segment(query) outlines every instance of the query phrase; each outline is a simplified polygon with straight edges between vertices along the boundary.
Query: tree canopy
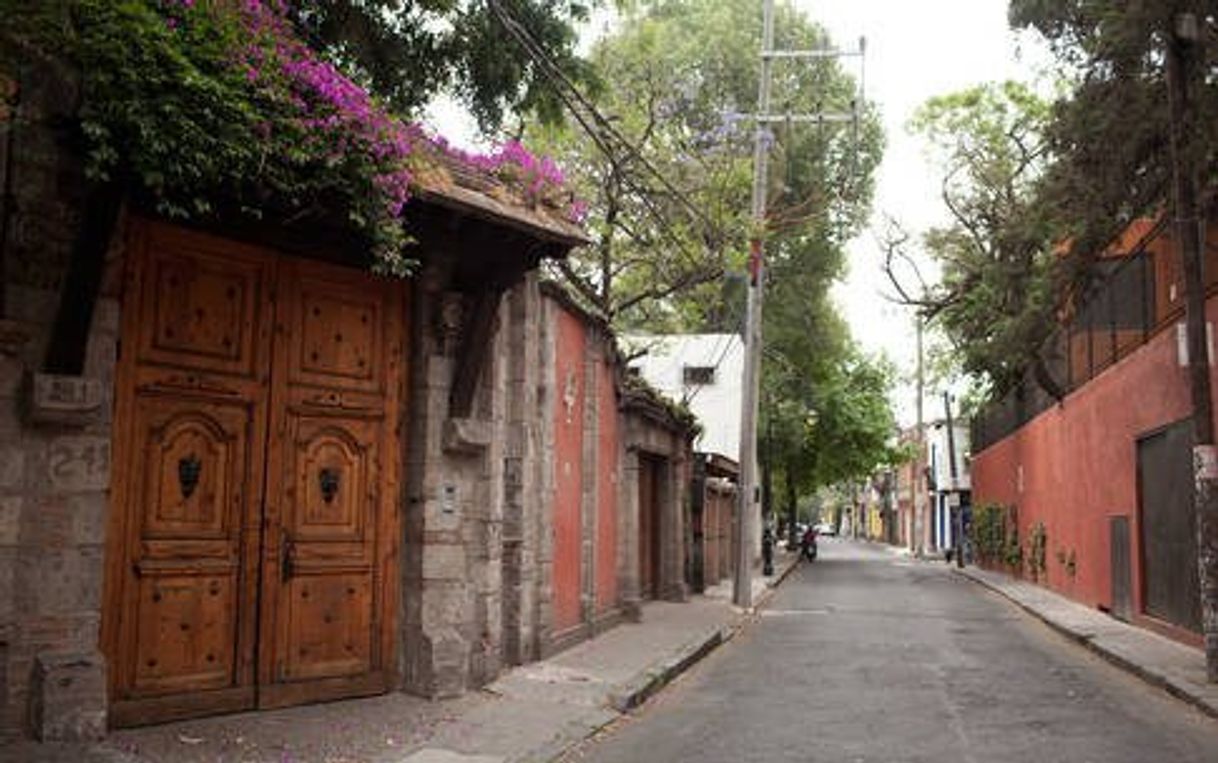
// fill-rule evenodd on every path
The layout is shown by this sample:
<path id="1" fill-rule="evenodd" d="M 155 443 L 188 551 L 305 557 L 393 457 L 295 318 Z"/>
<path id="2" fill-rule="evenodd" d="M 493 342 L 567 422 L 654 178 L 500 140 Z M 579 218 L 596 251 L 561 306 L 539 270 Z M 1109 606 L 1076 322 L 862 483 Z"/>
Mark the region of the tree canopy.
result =
<path id="1" fill-rule="evenodd" d="M 549 120 L 560 119 L 561 107 L 550 72 L 511 37 L 496 13 L 506 14 L 521 24 L 560 73 L 586 85 L 596 83 L 593 71 L 576 53 L 576 25 L 585 21 L 596 0 L 489 0 L 303 0 L 287 4 L 292 21 L 314 48 L 342 66 L 371 91 L 405 114 L 413 116 L 437 93 L 455 94 L 467 105 L 485 131 L 497 130 L 506 114 L 527 113 Z"/>
<path id="2" fill-rule="evenodd" d="M 1048 171 L 1042 195 L 1070 237 L 1072 252 L 1084 258 L 1092 256 L 1133 220 L 1163 207 L 1169 196 L 1170 165 L 1165 50 L 1177 14 L 1191 12 L 1200 20 L 1200 46 L 1209 63 L 1192 71 L 1193 110 L 1187 117 L 1197 154 L 1189 159 L 1199 167 L 1201 177 L 1212 178 L 1218 155 L 1218 80 L 1206 74 L 1218 59 L 1213 3 L 1202 0 L 1148 0 L 1137 4 L 1112 0 L 1011 0 L 1010 20 L 1013 27 L 1037 29 L 1049 42 L 1072 88 L 1055 103 L 1045 135 L 1055 159 Z"/>
<path id="3" fill-rule="evenodd" d="M 318 18 L 300 15 L 308 7 L 269 0 L 246 0 L 240 3 L 181 0 L 47 0 L 38 4 L 0 0 L 0 66 L 19 70 L 26 62 L 52 69 L 78 93 L 66 132 L 82 151 L 87 178 L 117 196 L 129 196 L 173 217 L 206 217 L 222 208 L 251 216 L 298 220 L 313 217 L 341 224 L 364 236 L 380 268 L 401 274 L 410 267 L 404 207 L 421 171 L 437 172 L 440 153 L 513 181 L 511 188 L 535 199 L 561 186 L 561 175 L 552 163 L 537 159 L 513 142 L 485 158 L 450 151 L 360 83 L 376 81 L 357 55 L 373 55 L 356 40 L 311 47 L 301 37 L 299 24 Z M 393 3 L 372 3 L 386 24 Z"/>
<path id="4" fill-rule="evenodd" d="M 887 241 L 889 274 L 900 295 L 945 333 L 962 370 L 1000 394 L 1020 380 L 1028 368 L 1041 364 L 1039 351 L 1053 328 L 1060 262 L 1052 250 L 1060 230 L 1048 214 L 1040 194 L 1044 172 L 1051 161 L 1045 137 L 1051 104 L 1026 85 L 1010 81 L 976 86 L 930 99 L 916 112 L 910 128 L 925 136 L 943 170 L 941 197 L 950 215 L 949 224 L 928 230 L 922 244 L 941 267 L 941 280 L 933 285 L 902 281 L 898 259 L 909 242 L 899 233 Z"/>
<path id="5" fill-rule="evenodd" d="M 937 316 L 965 370 L 984 382 L 992 394 L 1002 395 L 1031 371 L 1043 389 L 1060 398 L 1064 380 L 1054 378 L 1047 368 L 1048 340 L 1060 317 L 1096 276 L 1095 259 L 1122 230 L 1139 217 L 1161 214 L 1169 204 L 1171 172 L 1165 53 L 1177 14 L 1191 12 L 1199 19 L 1202 63 L 1191 72 L 1192 104 L 1186 117 L 1192 152 L 1187 159 L 1208 186 L 1204 197 L 1212 204 L 1214 171 L 1218 166 L 1218 81 L 1212 75 L 1218 54 L 1213 5 L 1192 0 L 1160 0 L 1131 4 L 1114 0 L 1011 0 L 1009 14 L 1012 27 L 1036 30 L 1047 40 L 1058 61 L 1059 94 L 1049 101 L 1014 83 L 982 85 L 928 101 L 912 124 L 929 138 L 945 167 L 944 200 L 952 216 L 952 225 L 930 231 L 924 244 L 943 266 L 943 282 L 925 295 L 910 295 L 928 315 Z"/>
<path id="6" fill-rule="evenodd" d="M 741 270 L 753 224 L 749 216 L 755 107 L 759 66 L 760 12 L 747 4 L 665 0 L 630 4 L 617 29 L 594 45 L 590 58 L 606 86 L 594 103 L 624 141 L 613 144 L 574 125 L 530 133 L 530 138 L 573 171 L 582 197 L 590 201 L 589 225 L 596 244 L 571 259 L 565 277 L 583 298 L 618 325 L 668 329 L 738 328 L 739 306 L 724 303 L 743 292 L 723 285 L 723 274 Z M 784 125 L 772 130 L 770 208 L 766 231 L 772 259 L 793 256 L 811 235 L 829 235 L 837 246 L 821 251 L 814 265 L 826 285 L 842 268 L 841 243 L 852 235 L 866 217 L 871 193 L 871 175 L 882 150 L 882 132 L 872 110 L 861 106 L 858 125 Z M 775 111 L 850 113 L 858 84 L 834 61 L 776 66 L 774 79 Z M 779 5 L 779 46 L 794 48 L 823 47 L 829 40 L 823 31 L 788 4 Z"/>
<path id="7" fill-rule="evenodd" d="M 585 302 L 620 328 L 665 331 L 740 331 L 743 317 L 744 262 L 750 236 L 765 236 L 768 264 L 759 448 L 768 472 L 787 493 L 788 502 L 822 484 L 867 473 L 889 457 L 893 422 L 886 398 L 892 377 L 889 367 L 858 352 L 828 295 L 829 286 L 843 271 L 845 245 L 869 215 L 873 173 L 883 150 L 883 138 L 877 115 L 859 97 L 857 82 L 839 62 L 827 59 L 774 66 L 774 112 L 858 114 L 857 124 L 781 123 L 768 129 L 771 165 L 767 220 L 760 231 L 750 216 L 750 200 L 761 28 L 759 8 L 746 4 L 662 0 L 629 4 L 617 29 L 594 45 L 590 58 L 607 87 L 594 100 L 609 124 L 588 132 L 573 124 L 530 131 L 529 137 L 559 158 L 590 205 L 588 220 L 595 244 L 569 258 L 561 276 Z M 831 47 L 827 33 L 787 2 L 778 6 L 776 47 L 792 49 Z M 625 140 L 608 141 L 602 133 L 611 129 Z"/>

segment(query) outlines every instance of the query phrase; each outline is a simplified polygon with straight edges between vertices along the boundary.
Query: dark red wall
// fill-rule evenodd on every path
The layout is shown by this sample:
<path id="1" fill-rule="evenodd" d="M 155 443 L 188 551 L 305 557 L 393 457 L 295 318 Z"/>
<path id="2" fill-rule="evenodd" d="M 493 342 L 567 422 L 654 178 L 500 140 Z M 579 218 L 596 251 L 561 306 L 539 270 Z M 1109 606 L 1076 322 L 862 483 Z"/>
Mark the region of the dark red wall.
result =
<path id="1" fill-rule="evenodd" d="M 555 316 L 555 384 L 554 407 L 555 483 L 553 569 L 554 629 L 560 633 L 581 624 L 581 506 L 583 487 L 582 471 L 584 424 L 583 416 L 585 392 L 584 369 L 585 326 L 580 319 L 563 309 L 552 311 Z"/>
<path id="2" fill-rule="evenodd" d="M 1089 606 L 1111 606 L 1108 521 L 1113 514 L 1129 516 L 1132 543 L 1134 611 L 1142 612 L 1141 548 L 1137 505 L 1136 444 L 1139 437 L 1190 415 L 1191 406 L 1186 371 L 1178 362 L 1175 323 L 1168 325 L 1143 346 L 1108 369 L 1013 434 L 972 457 L 974 504 L 996 502 L 1017 506 L 1021 538 L 1026 540 L 1033 523 L 1044 522 L 1047 540 L 1047 586 Z M 1072 577 L 1057 556 L 1074 551 L 1078 568 Z M 1218 299 L 1211 298 L 1207 311 L 1209 320 L 1218 324 Z"/>

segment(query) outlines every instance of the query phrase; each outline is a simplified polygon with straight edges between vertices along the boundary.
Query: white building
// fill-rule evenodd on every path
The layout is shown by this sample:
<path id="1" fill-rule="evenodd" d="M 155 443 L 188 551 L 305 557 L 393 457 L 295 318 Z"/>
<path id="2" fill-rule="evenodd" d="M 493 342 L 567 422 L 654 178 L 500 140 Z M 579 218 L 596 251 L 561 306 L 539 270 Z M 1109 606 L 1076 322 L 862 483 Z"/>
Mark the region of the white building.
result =
<path id="1" fill-rule="evenodd" d="M 672 399 L 685 402 L 701 423 L 703 432 L 695 443 L 695 450 L 723 455 L 734 461 L 738 459 L 740 443 L 740 419 L 744 346 L 741 337 L 734 333 L 716 334 L 650 335 L 633 335 L 621 337 L 628 355 L 643 354 L 628 363 L 631 370 L 637 369 L 644 380 Z"/>
<path id="2" fill-rule="evenodd" d="M 967 456 L 970 448 L 969 429 L 965 422 L 953 421 L 952 432 L 953 439 L 949 441 L 947 425 L 941 420 L 927 425 L 926 432 L 929 486 L 931 493 L 931 510 L 932 514 L 931 539 L 932 547 L 941 550 L 953 547 L 952 507 L 969 507 L 971 492 L 971 483 Z M 953 450 L 955 458 L 955 468 L 953 473 L 952 460 L 949 455 Z"/>

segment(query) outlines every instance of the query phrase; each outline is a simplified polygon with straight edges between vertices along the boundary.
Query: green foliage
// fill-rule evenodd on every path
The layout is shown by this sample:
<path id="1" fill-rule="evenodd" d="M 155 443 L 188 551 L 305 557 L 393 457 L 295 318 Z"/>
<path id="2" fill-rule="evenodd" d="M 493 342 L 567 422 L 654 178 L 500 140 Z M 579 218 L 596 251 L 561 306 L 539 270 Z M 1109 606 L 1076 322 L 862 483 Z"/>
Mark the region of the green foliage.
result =
<path id="1" fill-rule="evenodd" d="M 293 21 L 313 45 L 349 70 L 370 90 L 407 115 L 415 115 L 438 93 L 457 94 L 474 115 L 485 132 L 495 131 L 509 114 L 535 114 L 550 122 L 561 121 L 561 104 L 550 76 L 506 30 L 487 0 L 298 0 L 290 4 Z M 561 73 L 577 83 L 596 86 L 595 70 L 576 54 L 576 25 L 585 21 L 596 3 L 577 0 L 497 0 L 503 11 L 524 27 Z"/>
<path id="2" fill-rule="evenodd" d="M 1045 575 L 1047 567 L 1047 537 L 1045 525 L 1038 521 L 1032 526 L 1028 540 L 1027 564 L 1029 573 L 1033 580 L 1037 580 Z"/>
<path id="3" fill-rule="evenodd" d="M 353 229 L 364 233 L 380 267 L 402 274 L 411 264 L 401 256 L 408 239 L 400 215 L 416 160 L 409 152 L 408 128 L 383 116 L 385 126 L 373 128 L 370 101 L 363 123 L 343 112 L 318 89 L 310 90 L 291 67 L 315 66 L 357 107 L 355 95 L 367 95 L 310 55 L 261 4 L 154 2 L 147 0 L 56 0 L 32 8 L 15 0 L 0 0 L 0 15 L 15 22 L 6 38 L 7 48 L 37 51 L 65 63 L 78 77 L 81 96 L 77 118 L 87 177 L 99 182 L 114 182 L 166 216 L 181 218 L 209 216 L 222 206 L 259 216 L 342 213 Z M 382 149 L 400 141 L 403 151 Z"/>
<path id="4" fill-rule="evenodd" d="M 550 199 L 563 179 L 551 160 L 539 160 L 513 141 L 491 156 L 464 155 L 430 139 L 418 125 L 399 119 L 360 85 L 304 43 L 279 0 L 54 0 L 32 5 L 13 0 L 0 0 L 0 14 L 7 20 L 0 46 L 7 59 L 27 58 L 63 66 L 80 85 L 75 134 L 84 154 L 86 175 L 94 182 L 109 183 L 166 216 L 182 218 L 237 212 L 285 223 L 311 218 L 361 233 L 378 269 L 401 275 L 414 264 L 402 252 L 410 240 L 402 213 L 420 171 L 442 175 L 440 155 L 498 177 L 521 202 Z M 326 51 L 359 67 L 355 49 Z M 291 6 L 299 23 L 302 6 Z"/>
<path id="5" fill-rule="evenodd" d="M 857 233 L 869 214 L 873 173 L 884 147 L 878 116 L 865 106 L 856 132 L 852 127 L 795 125 L 773 129 L 767 223 L 759 227 L 750 214 L 754 127 L 747 115 L 756 110 L 761 20 L 757 5 L 657 0 L 627 4 L 619 28 L 596 45 L 590 57 L 609 87 L 596 98 L 596 105 L 637 151 L 606 151 L 599 141 L 574 128 L 534 128 L 529 136 L 559 158 L 578 184 L 577 193 L 591 202 L 589 228 L 596 243 L 569 258 L 563 276 L 584 300 L 618 327 L 658 333 L 681 331 L 740 331 L 746 286 L 741 272 L 751 236 L 764 236 L 768 269 L 759 432 L 761 456 L 790 507 L 818 486 L 869 474 L 879 465 L 896 459 L 890 441 L 894 422 L 886 400 L 893 374 L 886 362 L 859 354 L 827 293 L 843 266 L 843 244 Z M 832 59 L 774 66 L 774 108 L 795 112 L 848 111 L 857 95 L 856 82 Z M 777 46 L 796 50 L 832 46 L 825 31 L 789 4 L 777 7 Z M 659 183 L 653 168 L 674 188 Z"/>
<path id="6" fill-rule="evenodd" d="M 1189 83 L 1192 104 L 1182 127 L 1191 147 L 1183 161 L 1194 166 L 1205 184 L 1212 185 L 1218 163 L 1218 80 L 1211 75 L 1218 60 L 1218 40 L 1213 3 L 1207 0 L 1146 0 L 1132 4 L 1123 0 L 1011 0 L 1009 14 L 1012 27 L 1039 31 L 1049 43 L 1071 88 L 1057 97 L 1043 135 L 1054 161 L 1047 168 L 1038 192 L 1042 209 L 1069 248 L 1058 293 L 1062 298 L 1085 285 L 1093 262 L 1113 238 L 1139 217 L 1158 214 L 1170 199 L 1171 175 L 1168 96 L 1165 71 L 1166 49 L 1176 14 L 1191 12 L 1200 20 L 1201 38 L 1198 44 L 1200 65 L 1194 67 Z"/>
<path id="7" fill-rule="evenodd" d="M 1011 511 L 1008 507 L 998 504 L 983 504 L 973 507 L 970 531 L 972 544 L 978 561 L 985 565 L 995 566 L 1000 565 L 1018 568 L 1021 558 L 1020 546 L 1018 539 L 1018 529 L 1011 520 Z"/>
<path id="8" fill-rule="evenodd" d="M 559 159 L 577 183 L 577 193 L 590 202 L 589 229 L 596 243 L 569 258 L 564 278 L 589 304 L 619 327 L 644 328 L 652 332 L 739 328 L 743 291 L 737 282 L 723 283 L 723 274 L 742 270 L 754 224 L 750 216 L 754 124 L 744 115 L 755 110 L 758 73 L 759 9 L 748 4 L 666 0 L 629 4 L 616 30 L 596 44 L 590 56 L 603 81 L 614 84 L 595 97 L 596 106 L 636 151 L 605 143 L 570 124 L 560 128 L 530 127 L 529 139 Z M 803 294 L 816 300 L 842 265 L 841 243 L 852 236 L 867 216 L 872 174 L 882 147 L 878 118 L 867 112 L 861 121 L 857 142 L 850 128 L 804 126 L 777 132 L 772 150 L 771 219 L 766 231 L 771 262 L 808 250 L 807 262 L 822 276 L 819 287 Z M 773 92 L 793 111 L 849 110 L 856 83 L 832 61 L 777 67 Z M 814 47 L 828 42 L 822 30 L 784 3 L 777 26 L 790 47 Z"/>
<path id="9" fill-rule="evenodd" d="M 1059 276 L 1052 248 L 1061 233 L 1039 198 L 1039 183 L 1049 159 L 1043 137 L 1050 114 L 1049 104 L 1024 84 L 1007 82 L 977 86 L 928 100 L 915 115 L 910 128 L 926 136 L 944 170 L 942 196 L 951 214 L 951 224 L 927 232 L 925 248 L 941 264 L 942 280 L 926 296 L 926 313 L 936 319 L 963 371 L 977 379 L 982 386 L 1000 395 L 1021 379 L 1054 328 Z"/>

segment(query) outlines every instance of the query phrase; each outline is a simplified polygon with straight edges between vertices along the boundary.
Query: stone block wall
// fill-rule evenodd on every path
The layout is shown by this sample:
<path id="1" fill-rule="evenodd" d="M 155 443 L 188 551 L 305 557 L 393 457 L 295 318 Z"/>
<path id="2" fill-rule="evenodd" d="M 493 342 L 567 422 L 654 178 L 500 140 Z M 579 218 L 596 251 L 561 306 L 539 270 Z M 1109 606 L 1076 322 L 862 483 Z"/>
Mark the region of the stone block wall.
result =
<path id="1" fill-rule="evenodd" d="M 658 489 L 660 548 L 660 561 L 657 597 L 669 601 L 686 601 L 689 593 L 686 577 L 686 557 L 690 544 L 690 495 L 692 448 L 692 436 L 648 401 L 629 397 L 623 403 L 625 461 L 621 492 L 625 516 L 621 525 L 624 537 L 626 574 L 623 578 L 623 598 L 627 616 L 636 617 L 640 601 L 638 569 L 639 508 L 638 501 L 640 461 L 641 453 L 658 459 L 662 465 Z"/>
<path id="2" fill-rule="evenodd" d="M 414 399 L 411 409 L 403 573 L 402 672 L 405 689 L 431 697 L 449 697 L 496 679 L 503 666 L 536 659 L 542 631 L 545 526 L 540 517 L 543 449 L 538 382 L 541 349 L 536 275 L 528 276 L 502 298 L 470 414 L 460 418 L 451 417 L 449 399 L 458 365 L 459 337 L 471 305 L 469 297 L 447 290 L 439 268 L 421 275 L 414 302 Z"/>
<path id="3" fill-rule="evenodd" d="M 80 174 L 62 147 L 65 137 L 54 124 L 72 107 L 75 86 L 52 71 L 30 71 L 19 84 L 19 105 L 0 129 L 0 182 L 8 182 L 14 193 L 4 206 L 0 312 L 0 736 L 30 733 L 45 739 L 95 738 L 105 732 L 105 662 L 97 650 L 110 472 L 111 409 L 119 323 L 118 282 L 121 246 L 113 247 L 85 352 L 84 379 L 90 380 L 91 411 L 65 424 L 36 424 L 29 403 L 33 375 L 41 370 L 59 301 L 59 290 L 80 218 Z M 79 379 L 69 379 L 64 387 L 72 390 Z"/>

